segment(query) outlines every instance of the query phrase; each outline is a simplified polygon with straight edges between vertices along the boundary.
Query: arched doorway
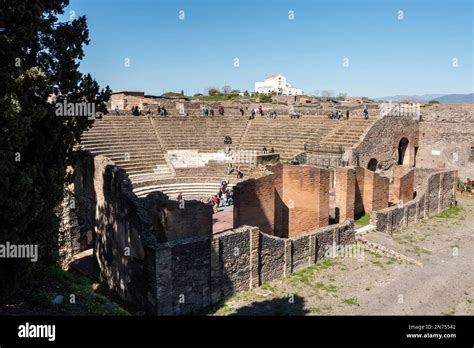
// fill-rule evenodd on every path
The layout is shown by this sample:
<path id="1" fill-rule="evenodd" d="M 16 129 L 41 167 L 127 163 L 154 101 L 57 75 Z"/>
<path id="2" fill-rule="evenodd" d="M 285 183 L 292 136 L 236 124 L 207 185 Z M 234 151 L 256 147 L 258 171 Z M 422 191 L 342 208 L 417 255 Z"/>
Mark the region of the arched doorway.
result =
<path id="1" fill-rule="evenodd" d="M 367 167 L 368 170 L 375 172 L 377 168 L 378 161 L 374 158 L 373 158 L 369 160 Z"/>
<path id="2" fill-rule="evenodd" d="M 398 146 L 398 165 L 408 164 L 408 156 L 406 156 L 406 153 L 408 148 L 409 140 L 405 137 L 401 139 Z"/>

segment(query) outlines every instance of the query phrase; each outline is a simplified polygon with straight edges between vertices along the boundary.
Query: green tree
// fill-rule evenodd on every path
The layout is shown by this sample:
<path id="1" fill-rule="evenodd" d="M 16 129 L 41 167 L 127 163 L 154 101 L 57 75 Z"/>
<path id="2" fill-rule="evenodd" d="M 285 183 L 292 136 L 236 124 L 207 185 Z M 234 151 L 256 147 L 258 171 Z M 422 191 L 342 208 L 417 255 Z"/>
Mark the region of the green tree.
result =
<path id="1" fill-rule="evenodd" d="M 93 121 L 85 117 L 58 117 L 55 113 L 55 104 L 46 102 L 53 93 L 59 102 L 65 100 L 69 103 L 89 102 L 95 104 L 96 111 L 106 112 L 106 102 L 110 97 L 111 92 L 108 86 L 102 90 L 92 77 L 79 72 L 79 61 L 84 57 L 83 46 L 89 44 L 87 24 L 84 16 L 61 23 L 57 17 L 64 13 L 64 9 L 68 4 L 68 0 L 40 0 L 33 2 L 26 0 L 3 1 L 0 10 L 0 28 L 4 29 L 0 34 L 0 111 L 0 193 L 0 244 L 37 244 L 39 248 L 38 262 L 34 263 L 29 260 L 11 259 L 0 259 L 0 279 L 4 280 L 0 288 L 0 298 L 28 280 L 36 265 L 55 262 L 58 255 L 57 247 L 58 222 L 53 210 L 62 200 L 66 166 L 71 157 L 74 145 L 80 138 L 82 132 L 92 125 Z"/>
<path id="2" fill-rule="evenodd" d="M 208 91 L 208 95 L 211 96 L 216 96 L 221 94 L 220 91 L 216 88 L 209 88 Z"/>

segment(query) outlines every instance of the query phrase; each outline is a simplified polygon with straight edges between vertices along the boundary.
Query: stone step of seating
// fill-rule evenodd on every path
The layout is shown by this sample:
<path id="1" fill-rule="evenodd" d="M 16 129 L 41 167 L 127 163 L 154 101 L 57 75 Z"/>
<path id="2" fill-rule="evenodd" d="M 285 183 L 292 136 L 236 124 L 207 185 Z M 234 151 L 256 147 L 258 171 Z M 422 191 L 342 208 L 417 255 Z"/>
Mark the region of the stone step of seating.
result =
<path id="1" fill-rule="evenodd" d="M 91 132 L 83 135 L 80 142 L 102 141 L 110 139 L 111 140 L 135 140 L 154 139 L 156 135 L 151 133 L 146 132 L 138 131 L 129 132 L 125 134 L 120 132 L 108 131 L 106 132 L 99 131 L 95 132 Z M 136 138 L 138 135 L 138 139 Z"/>
<path id="2" fill-rule="evenodd" d="M 132 185 L 136 185 L 140 183 L 144 183 L 149 182 L 163 180 L 169 178 L 173 178 L 173 177 L 170 173 L 168 177 L 162 174 L 158 174 L 151 172 L 145 172 L 147 173 L 129 174 L 130 181 L 131 180 L 132 181 Z"/>
<path id="3" fill-rule="evenodd" d="M 159 191 L 171 196 L 172 199 L 176 199 L 176 197 L 180 192 L 183 193 L 184 198 L 186 199 L 186 195 L 199 195 L 212 196 L 216 194 L 219 190 L 221 184 L 220 182 L 206 183 L 199 182 L 195 183 L 186 183 L 158 185 L 147 186 L 139 188 L 134 188 L 134 193 L 139 197 L 143 197 L 149 194 L 149 193 Z M 232 188 L 234 186 L 231 184 L 227 185 Z"/>
<path id="4" fill-rule="evenodd" d="M 196 176 L 188 177 L 183 177 L 179 176 L 181 177 L 176 177 L 160 178 L 156 180 L 140 181 L 136 181 L 132 182 L 134 189 L 149 186 L 161 186 L 167 184 L 196 183 Z M 220 183 L 224 180 L 228 180 L 229 182 L 235 184 L 246 179 L 236 179 L 234 175 L 234 177 L 228 179 L 223 177 L 200 177 L 198 182 L 215 183 Z"/>
<path id="5" fill-rule="evenodd" d="M 152 151 L 145 153 L 140 153 L 136 151 L 132 151 L 129 149 L 106 150 L 102 150 L 98 149 L 99 150 L 89 150 L 94 154 L 101 154 L 115 161 L 115 160 L 124 161 L 127 157 L 131 160 L 135 159 L 138 160 L 148 161 L 149 160 L 162 162 L 165 161 L 163 153 L 157 152 L 152 152 Z M 146 149 L 142 149 L 142 151 L 146 151 Z"/>
<path id="6" fill-rule="evenodd" d="M 95 146 L 85 146 L 86 149 L 92 152 L 111 153 L 143 153 L 143 151 L 150 151 L 150 153 L 159 154 L 163 155 L 163 153 L 158 146 L 145 146 L 137 144 L 129 146 L 117 144 L 113 145 L 107 146 L 93 145 Z"/>

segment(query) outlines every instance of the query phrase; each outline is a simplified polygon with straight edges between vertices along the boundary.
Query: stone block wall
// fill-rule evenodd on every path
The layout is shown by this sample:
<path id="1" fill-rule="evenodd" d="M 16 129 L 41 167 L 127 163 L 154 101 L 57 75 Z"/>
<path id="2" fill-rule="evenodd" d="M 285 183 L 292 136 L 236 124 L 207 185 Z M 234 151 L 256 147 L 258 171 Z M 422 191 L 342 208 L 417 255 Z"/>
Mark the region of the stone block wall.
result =
<path id="1" fill-rule="evenodd" d="M 164 242 L 176 241 L 176 247 L 170 255 L 172 259 L 188 258 L 190 254 L 194 255 L 195 268 L 194 273 L 197 280 L 201 274 L 202 267 L 211 260 L 209 256 L 198 259 L 199 252 L 189 251 L 180 247 L 180 240 L 193 236 L 196 240 L 192 250 L 206 250 L 206 242 L 212 233 L 212 207 L 198 201 L 187 201 L 184 209 L 179 209 L 177 201 L 170 201 L 167 196 L 160 192 L 153 193 L 143 198 L 138 198 L 133 192 L 131 183 L 125 171 L 103 156 L 95 156 L 94 161 L 94 190 L 96 194 L 95 219 L 95 235 L 94 256 L 100 270 L 100 278 L 123 299 L 148 309 L 156 307 L 157 291 L 168 292 L 156 284 L 165 279 L 169 274 L 160 272 L 168 267 L 170 262 L 156 246 Z M 186 282 L 182 283 L 177 279 L 174 283 L 189 286 Z"/>
<path id="2" fill-rule="evenodd" d="M 351 165 L 367 168 L 369 162 L 372 158 L 376 159 L 380 168 L 385 170 L 398 163 L 398 148 L 401 139 L 405 137 L 408 141 L 408 146 L 406 153 L 407 161 L 406 166 L 415 166 L 415 148 L 418 147 L 419 139 L 419 122 L 412 117 L 404 116 L 396 116 L 386 115 L 373 123 L 365 132 L 361 141 L 355 145 L 352 151 L 350 162 Z"/>
<path id="3" fill-rule="evenodd" d="M 459 178 L 464 181 L 468 178 L 473 179 L 474 165 L 474 104 L 454 105 L 442 104 L 422 108 L 422 120 L 420 123 L 420 142 L 417 157 L 417 167 L 428 168 L 439 168 L 447 170 L 457 170 Z"/>
<path id="4" fill-rule="evenodd" d="M 56 213 L 60 220 L 59 243 L 61 262 L 66 269 L 69 263 L 76 254 L 92 247 L 94 242 L 95 206 L 96 202 L 95 193 L 93 189 L 94 167 L 94 160 L 88 151 L 77 151 L 74 156 L 73 159 L 67 169 L 67 174 L 71 176 L 72 181 L 65 185 L 63 202 L 56 208 Z"/>
<path id="5" fill-rule="evenodd" d="M 409 201 L 403 205 L 398 205 L 372 212 L 371 217 L 372 223 L 376 225 L 378 231 L 382 232 L 391 233 L 396 230 L 409 224 L 418 222 L 421 219 L 433 216 L 452 206 L 455 202 L 455 195 L 456 179 L 457 175 L 456 171 L 440 171 L 433 170 L 433 173 L 427 177 L 421 189 L 417 193 L 416 198 Z"/>
<path id="6" fill-rule="evenodd" d="M 155 248 L 155 273 L 148 277 L 155 281 L 153 302 L 150 298 L 148 309 L 152 308 L 151 314 L 166 315 L 179 315 L 199 312 L 209 306 L 225 299 L 239 292 L 247 290 L 279 277 L 285 276 L 309 266 L 326 257 L 328 250 L 334 250 L 338 247 L 354 243 L 353 221 L 346 221 L 342 224 L 327 226 L 297 237 L 288 239 L 264 234 L 256 227 L 243 226 L 237 229 L 208 237 L 198 237 L 158 244 Z"/>

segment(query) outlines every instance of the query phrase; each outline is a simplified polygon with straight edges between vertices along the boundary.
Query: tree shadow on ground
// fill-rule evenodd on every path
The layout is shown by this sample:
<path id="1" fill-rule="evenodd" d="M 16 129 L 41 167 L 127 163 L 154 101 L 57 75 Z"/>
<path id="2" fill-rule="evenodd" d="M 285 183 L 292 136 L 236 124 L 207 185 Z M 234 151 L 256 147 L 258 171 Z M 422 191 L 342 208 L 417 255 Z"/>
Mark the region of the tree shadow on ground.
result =
<path id="1" fill-rule="evenodd" d="M 300 316 L 307 315 L 311 312 L 304 308 L 305 299 L 297 295 L 290 295 L 290 296 L 258 302 L 254 302 L 244 307 L 238 309 L 230 315 L 237 316 L 247 316 L 264 315 L 273 316 L 277 315 L 282 316 Z"/>

